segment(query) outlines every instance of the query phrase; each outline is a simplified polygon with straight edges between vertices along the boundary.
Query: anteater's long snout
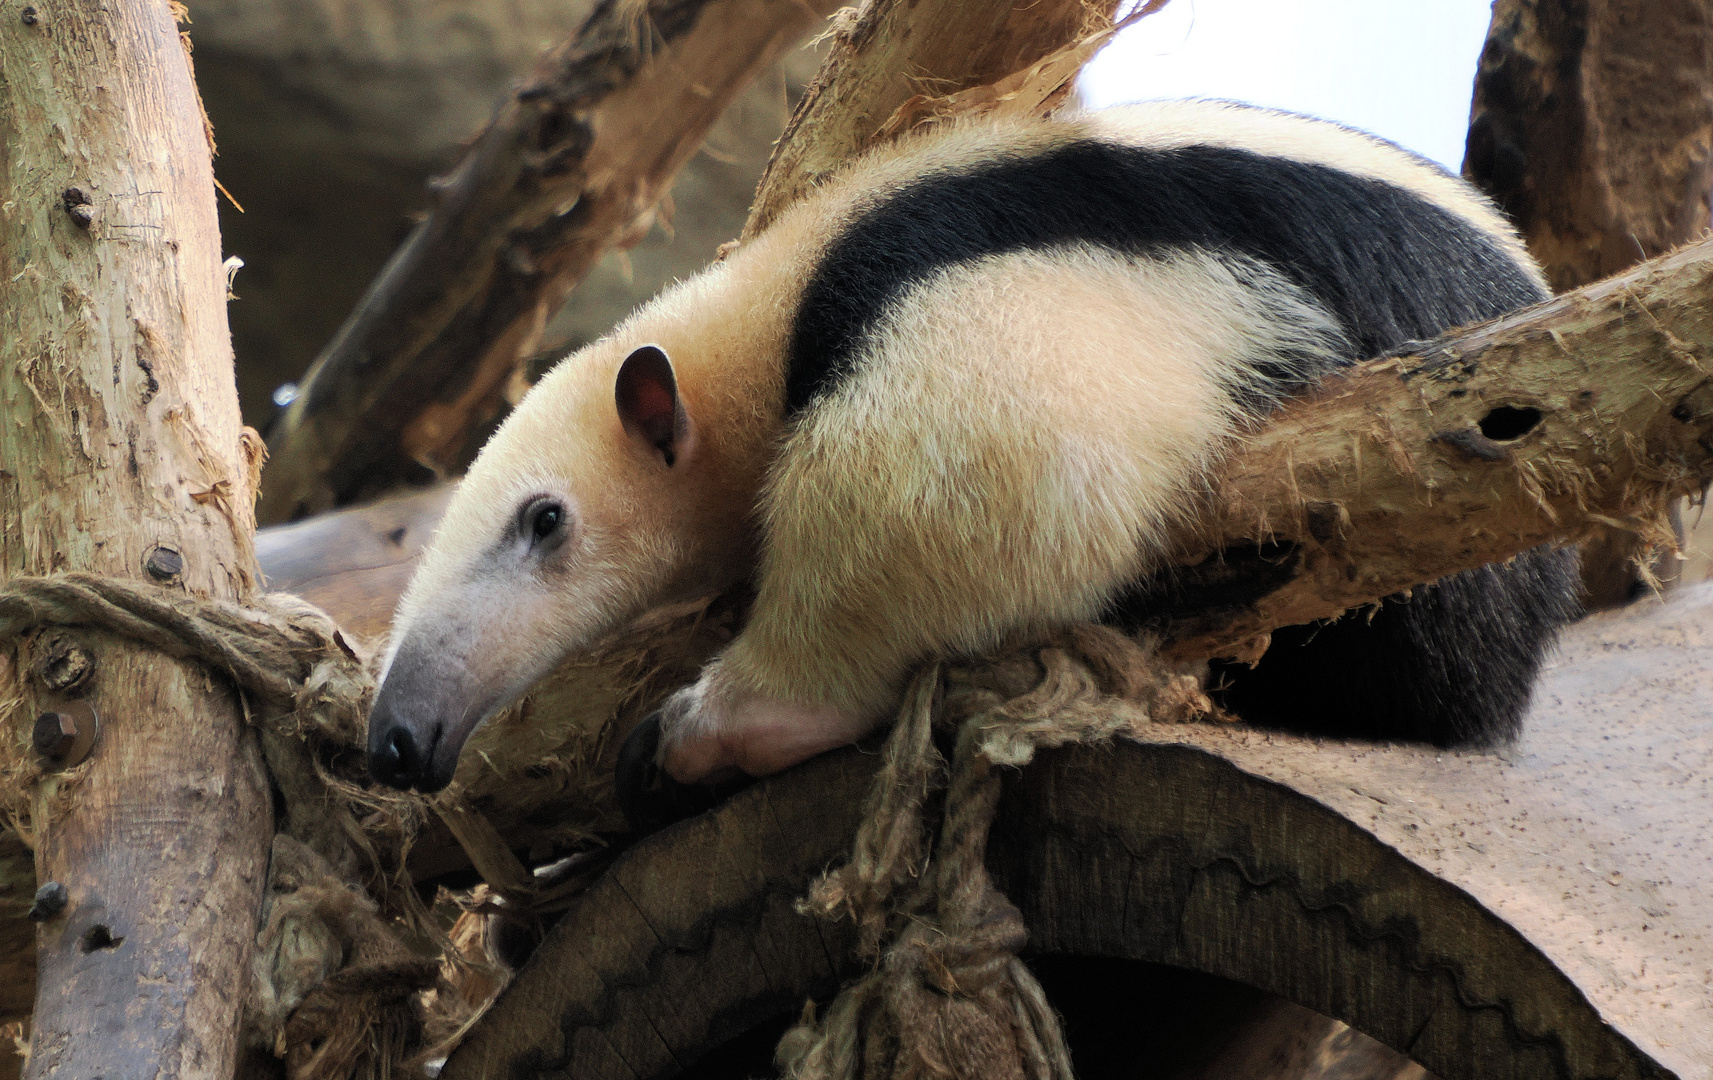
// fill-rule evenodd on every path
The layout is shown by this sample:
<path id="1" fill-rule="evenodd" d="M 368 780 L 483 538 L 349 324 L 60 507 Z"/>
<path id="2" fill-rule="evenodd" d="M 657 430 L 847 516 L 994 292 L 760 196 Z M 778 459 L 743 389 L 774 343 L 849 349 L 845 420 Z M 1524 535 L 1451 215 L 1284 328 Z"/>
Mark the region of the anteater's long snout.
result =
<path id="1" fill-rule="evenodd" d="M 370 774 L 376 781 L 400 789 L 414 789 L 426 793 L 440 791 L 452 781 L 460 751 L 477 725 L 496 703 L 492 689 L 469 677 L 468 667 L 457 658 L 445 656 L 446 650 L 408 641 L 389 664 L 368 719 L 368 761 Z"/>

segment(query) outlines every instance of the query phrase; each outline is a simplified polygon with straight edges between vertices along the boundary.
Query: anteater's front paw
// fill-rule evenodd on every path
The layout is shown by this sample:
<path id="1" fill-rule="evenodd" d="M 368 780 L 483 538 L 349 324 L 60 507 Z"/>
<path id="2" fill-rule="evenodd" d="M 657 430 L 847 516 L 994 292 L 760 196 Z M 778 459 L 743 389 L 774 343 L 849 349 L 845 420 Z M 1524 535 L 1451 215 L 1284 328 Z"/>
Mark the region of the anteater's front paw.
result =
<path id="1" fill-rule="evenodd" d="M 738 677 L 730 667 L 717 661 L 704 670 L 701 680 L 669 697 L 660 709 L 660 762 L 672 777 L 684 783 L 723 781 L 736 771 L 754 777 L 769 776 L 827 751 L 857 741 L 880 726 L 873 717 L 850 713 L 829 705 L 794 702 L 749 690 L 747 681 Z"/>
<path id="2" fill-rule="evenodd" d="M 615 793 L 621 810 L 633 832 L 652 832 L 678 821 L 707 811 L 753 781 L 746 775 L 732 771 L 723 783 L 680 783 L 658 763 L 663 714 L 658 711 L 649 715 L 635 727 L 622 745 L 615 768 Z"/>

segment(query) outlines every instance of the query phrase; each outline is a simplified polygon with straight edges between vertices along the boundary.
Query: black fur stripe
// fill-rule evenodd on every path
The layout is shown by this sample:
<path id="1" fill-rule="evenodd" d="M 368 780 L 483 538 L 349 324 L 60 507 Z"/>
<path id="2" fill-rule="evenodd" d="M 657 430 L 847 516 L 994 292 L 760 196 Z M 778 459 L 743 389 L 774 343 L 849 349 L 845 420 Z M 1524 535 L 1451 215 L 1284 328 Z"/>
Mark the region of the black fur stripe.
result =
<path id="1" fill-rule="evenodd" d="M 796 316 L 787 375 L 787 404 L 793 414 L 840 383 L 857 362 L 865 337 L 892 301 L 943 267 L 985 256 L 1080 242 L 1140 255 L 1184 248 L 1238 252 L 1274 266 L 1324 304 L 1344 326 L 1358 359 L 1541 299 L 1545 295 L 1498 243 L 1466 220 L 1399 187 L 1326 167 L 1209 145 L 1161 151 L 1089 140 L 1070 143 L 1041 155 L 1000 158 L 968 171 L 931 174 L 865 212 L 833 243 L 807 284 Z M 1295 380 L 1321 372 L 1263 372 L 1287 392 Z"/>

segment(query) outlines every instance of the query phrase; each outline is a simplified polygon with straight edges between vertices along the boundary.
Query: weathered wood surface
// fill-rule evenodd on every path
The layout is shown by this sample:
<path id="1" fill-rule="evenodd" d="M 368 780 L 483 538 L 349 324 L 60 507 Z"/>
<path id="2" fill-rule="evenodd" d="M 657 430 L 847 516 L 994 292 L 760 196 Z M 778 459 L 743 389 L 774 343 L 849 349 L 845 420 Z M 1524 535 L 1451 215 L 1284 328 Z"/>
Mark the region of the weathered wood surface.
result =
<path id="1" fill-rule="evenodd" d="M 387 490 L 427 466 L 443 469 L 455 465 L 474 429 L 498 412 L 509 384 L 539 340 L 546 319 L 603 254 L 642 239 L 671 180 L 738 92 L 834 7 L 830 0 L 656 0 L 650 4 L 601 4 L 575 38 L 551 52 L 509 98 L 440 191 L 438 205 L 400 248 L 304 380 L 299 396 L 271 434 L 273 461 L 258 513 L 267 523 L 291 520 Z"/>
<path id="2" fill-rule="evenodd" d="M 1464 174 L 1496 199 L 1524 237 L 1557 292 L 1581 287 L 1702 236 L 1707 231 L 1713 174 L 1713 9 L 1703 0 L 1592 0 L 1575 4 L 1498 0 L 1476 76 Z M 1617 525 L 1597 529 L 1582 545 L 1583 577 L 1590 607 L 1600 609 L 1627 603 L 1642 584 L 1636 560 L 1648 556 L 1640 537 Z M 1679 561 L 1668 556 L 1652 558 L 1649 573 L 1667 585 L 1679 578 Z"/>
<path id="3" fill-rule="evenodd" d="M 382 647 L 396 606 L 414 570 L 417 557 L 429 540 L 456 487 L 448 484 L 392 497 L 355 509 L 261 530 L 256 537 L 257 555 L 269 589 L 294 593 L 329 612 L 349 639 L 373 650 Z"/>
<path id="4" fill-rule="evenodd" d="M 1702 236 L 1709 223 L 1709 193 L 1713 186 L 1713 12 L 1703 0 L 1586 0 L 1575 5 L 1529 0 L 1498 0 L 1476 75 L 1464 174 L 1494 197 L 1518 227 L 1557 292 L 1580 287 Z"/>
<path id="5" fill-rule="evenodd" d="M 251 507 L 261 442 L 240 428 L 225 311 L 226 293 L 206 135 L 186 55 L 167 4 L 154 0 L 37 0 L 27 20 L 12 6 L 0 26 L 0 345 L 0 578 L 74 570 L 142 580 L 150 553 L 161 547 L 182 555 L 171 582 L 199 594 L 243 601 L 257 583 Z M 23 810 L 40 880 L 65 884 L 71 904 L 37 933 L 39 973 L 29 1077 L 229 1077 L 238 1048 L 239 1022 L 273 831 L 269 793 L 254 740 L 230 688 L 201 668 L 101 634 L 76 632 L 25 640 L 0 668 L 8 778 L 34 798 Z M 80 696 L 100 715 L 100 736 L 87 763 L 29 786 L 31 729 L 37 714 Z M 86 682 L 70 681 L 67 667 L 39 667 L 56 642 L 74 642 L 92 665 Z"/>
<path id="6" fill-rule="evenodd" d="M 1713 849 L 1704 838 L 1713 810 L 1713 667 L 1705 663 L 1713 619 L 1713 586 L 1578 623 L 1544 679 L 1520 745 L 1499 755 L 1324 741 L 1205 725 L 1154 728 L 1147 740 L 1045 754 L 1010 784 L 989 859 L 1028 921 L 1036 955 L 1093 955 L 1159 962 L 1237 980 L 1351 1024 L 1449 1080 L 1713 1077 Z M 692 1065 L 712 1048 L 830 991 L 853 972 L 849 928 L 820 924 L 790 907 L 811 877 L 847 851 L 876 758 L 847 751 L 815 760 L 638 844 L 587 892 L 445 1066 L 446 1080 L 492 1075 L 667 1076 Z"/>
<path id="7" fill-rule="evenodd" d="M 37 886 L 33 854 L 14 830 L 7 828 L 0 835 L 0 1026 L 27 1021 L 33 1008 L 36 983 L 35 923 L 27 918 Z M 20 1076 L 23 1062 L 13 1043 L 0 1031 L 0 1080 L 15 1080 Z"/>

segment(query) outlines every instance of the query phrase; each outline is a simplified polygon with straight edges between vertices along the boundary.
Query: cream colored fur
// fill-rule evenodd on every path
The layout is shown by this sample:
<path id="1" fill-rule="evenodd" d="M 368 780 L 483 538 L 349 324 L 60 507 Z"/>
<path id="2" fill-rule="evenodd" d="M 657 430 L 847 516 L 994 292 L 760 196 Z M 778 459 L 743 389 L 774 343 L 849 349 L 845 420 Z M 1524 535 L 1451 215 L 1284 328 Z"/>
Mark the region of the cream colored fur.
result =
<path id="1" fill-rule="evenodd" d="M 1338 352 L 1337 326 L 1297 288 L 1254 262 L 1242 262 L 1243 284 L 1228 264 L 1202 253 L 1155 261 L 1079 246 L 995 257 L 947 269 L 896 306 L 850 380 L 804 418 L 780 452 L 762 502 L 766 536 L 755 602 L 746 628 L 694 687 L 668 709 L 668 741 L 721 740 L 709 761 L 766 771 L 775 761 L 790 718 L 781 701 L 806 707 L 835 746 L 884 722 L 912 665 L 938 654 L 983 652 L 1007 635 L 1097 617 L 1110 593 L 1155 566 L 1165 528 L 1245 419 L 1236 403 L 1256 363 L 1307 351 Z M 703 772 L 702 755 L 685 752 L 684 775 Z"/>
<path id="2" fill-rule="evenodd" d="M 783 364 L 799 294 L 827 242 L 860 209 L 926 174 L 966 169 L 1001 153 L 1030 155 L 1080 137 L 1164 147 L 1206 142 L 1321 163 L 1409 188 L 1521 251 L 1492 208 L 1465 186 L 1386 143 L 1328 124 L 1214 102 L 1136 106 L 1049 123 L 978 122 L 935 128 L 873 154 L 785 213 L 767 233 L 709 271 L 667 292 L 605 338 L 560 364 L 528 395 L 473 466 L 398 610 L 392 654 L 412 639 L 444 652 L 447 684 L 465 687 L 454 748 L 483 715 L 514 699 L 558 660 L 660 603 L 717 590 L 754 573 L 759 593 L 747 627 L 696 683 L 669 701 L 663 725 L 668 768 L 686 781 L 732 766 L 762 774 L 859 736 L 884 721 L 912 664 L 937 654 L 985 650 L 1006 634 L 1096 616 L 1103 597 L 1154 564 L 1163 527 L 1244 421 L 1233 399 L 1248 367 L 1277 353 L 1339 347 L 1332 321 L 1294 286 L 1259 265 L 1198 255 L 1136 260 L 1091 247 L 1017 253 L 950 268 L 915 288 L 875 333 L 862 372 L 785 430 Z M 680 461 L 670 469 L 618 422 L 613 380 L 625 356 L 648 343 L 670 356 L 692 430 Z M 549 565 L 525 566 L 508 543 L 523 502 L 553 494 L 573 512 L 572 539 Z"/>

